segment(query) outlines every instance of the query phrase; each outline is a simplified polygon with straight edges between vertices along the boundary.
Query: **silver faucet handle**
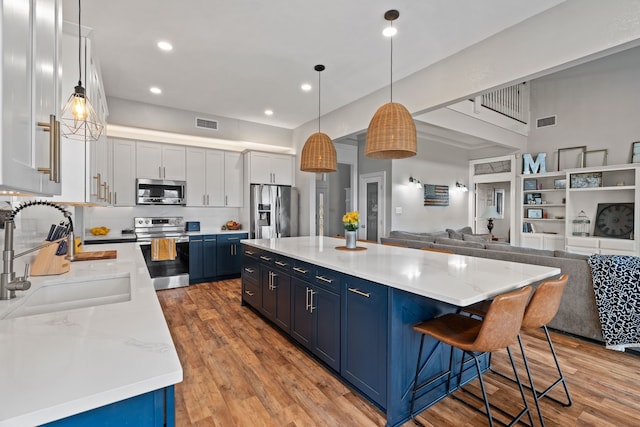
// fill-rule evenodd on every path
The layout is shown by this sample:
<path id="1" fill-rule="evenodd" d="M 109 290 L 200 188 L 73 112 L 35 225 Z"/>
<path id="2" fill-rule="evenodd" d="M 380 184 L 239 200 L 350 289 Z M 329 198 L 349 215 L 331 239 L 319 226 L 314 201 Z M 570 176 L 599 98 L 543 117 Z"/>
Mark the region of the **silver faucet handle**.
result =
<path id="1" fill-rule="evenodd" d="M 29 276 L 30 264 L 28 263 L 24 265 L 26 266 L 25 267 L 23 279 L 26 280 L 27 280 Z"/>

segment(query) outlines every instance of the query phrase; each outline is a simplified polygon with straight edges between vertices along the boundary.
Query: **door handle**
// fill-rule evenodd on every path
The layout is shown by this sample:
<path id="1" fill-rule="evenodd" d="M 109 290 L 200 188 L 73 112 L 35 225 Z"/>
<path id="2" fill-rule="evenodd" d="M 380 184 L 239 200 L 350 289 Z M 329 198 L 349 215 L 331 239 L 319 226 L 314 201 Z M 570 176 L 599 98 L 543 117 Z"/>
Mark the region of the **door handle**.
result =
<path id="1" fill-rule="evenodd" d="M 359 290 L 355 288 L 349 288 L 347 289 L 351 292 L 365 297 L 368 298 L 370 297 L 370 293 L 366 293 Z"/>
<path id="2" fill-rule="evenodd" d="M 314 304 L 313 299 L 314 295 L 318 294 L 317 293 L 311 289 L 310 292 L 310 313 L 313 313 L 314 309 L 316 309 L 316 307 L 312 304 Z"/>

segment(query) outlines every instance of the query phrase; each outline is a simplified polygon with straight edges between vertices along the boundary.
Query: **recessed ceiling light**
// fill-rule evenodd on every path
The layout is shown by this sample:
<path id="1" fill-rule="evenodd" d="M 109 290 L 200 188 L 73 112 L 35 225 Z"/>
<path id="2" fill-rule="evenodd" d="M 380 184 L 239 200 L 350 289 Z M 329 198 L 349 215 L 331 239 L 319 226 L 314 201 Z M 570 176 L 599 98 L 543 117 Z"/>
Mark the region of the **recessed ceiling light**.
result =
<path id="1" fill-rule="evenodd" d="M 311 84 L 305 83 L 301 85 L 301 89 L 306 92 L 310 91 L 312 88 Z"/>
<path id="2" fill-rule="evenodd" d="M 397 30 L 395 27 L 389 26 L 383 30 L 382 34 L 387 37 L 391 37 L 397 34 Z"/>
<path id="3" fill-rule="evenodd" d="M 162 90 L 158 87 L 153 86 L 155 87 L 150 87 L 150 92 L 154 94 L 161 94 L 162 92 Z"/>
<path id="4" fill-rule="evenodd" d="M 157 43 L 157 47 L 162 50 L 165 51 L 169 51 L 173 50 L 173 45 L 172 47 L 171 43 L 164 41 L 160 41 Z"/>
<path id="5" fill-rule="evenodd" d="M 268 116 L 271 116 L 275 113 L 272 110 L 268 109 L 264 111 L 264 114 Z"/>

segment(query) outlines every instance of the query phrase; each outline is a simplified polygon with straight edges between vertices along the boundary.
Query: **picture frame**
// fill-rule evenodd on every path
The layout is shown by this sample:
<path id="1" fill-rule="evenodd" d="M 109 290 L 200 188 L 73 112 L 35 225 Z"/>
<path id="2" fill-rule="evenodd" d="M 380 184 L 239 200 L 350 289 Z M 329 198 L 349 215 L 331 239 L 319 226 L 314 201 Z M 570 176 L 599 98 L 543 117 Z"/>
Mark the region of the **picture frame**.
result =
<path id="1" fill-rule="evenodd" d="M 523 188 L 525 191 L 532 190 L 537 190 L 537 180 L 535 179 L 525 179 L 523 182 Z"/>
<path id="2" fill-rule="evenodd" d="M 536 200 L 540 200 L 543 198 L 542 197 L 541 193 L 525 193 L 525 197 L 524 202 L 526 204 L 536 204 Z"/>
<path id="3" fill-rule="evenodd" d="M 539 208 L 531 208 L 527 209 L 527 218 L 530 219 L 542 219 L 543 217 L 543 209 Z"/>
<path id="4" fill-rule="evenodd" d="M 584 152 L 587 151 L 587 146 L 578 146 L 572 147 L 558 149 L 557 154 L 557 170 L 559 171 L 567 169 L 582 167 L 584 166 L 582 162 L 584 161 Z"/>
<path id="5" fill-rule="evenodd" d="M 554 189 L 566 189 L 566 179 L 554 179 Z"/>
<path id="6" fill-rule="evenodd" d="M 594 172 L 592 173 L 578 173 L 570 175 L 570 188 L 596 188 L 602 186 L 602 172 Z"/>
<path id="7" fill-rule="evenodd" d="M 606 166 L 608 161 L 608 149 L 601 149 L 597 150 L 591 150 L 582 152 L 582 157 L 580 161 L 581 167 L 598 166 Z M 601 159 L 594 164 L 590 164 L 589 159 L 589 154 L 593 158 L 595 157 Z"/>
<path id="8" fill-rule="evenodd" d="M 636 141 L 638 142 L 633 142 L 631 146 L 631 159 L 630 163 L 640 163 L 640 141 Z"/>

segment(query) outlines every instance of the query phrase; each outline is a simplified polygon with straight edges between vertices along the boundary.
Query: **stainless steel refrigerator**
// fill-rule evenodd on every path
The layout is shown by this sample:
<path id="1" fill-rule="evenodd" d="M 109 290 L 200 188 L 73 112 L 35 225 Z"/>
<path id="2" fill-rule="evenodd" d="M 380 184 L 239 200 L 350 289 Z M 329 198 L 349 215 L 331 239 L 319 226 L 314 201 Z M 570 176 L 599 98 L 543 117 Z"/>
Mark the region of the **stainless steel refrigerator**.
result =
<path id="1" fill-rule="evenodd" d="M 255 239 L 297 236 L 298 232 L 298 192 L 294 187 L 286 186 L 252 184 L 250 191 L 250 238 Z"/>

